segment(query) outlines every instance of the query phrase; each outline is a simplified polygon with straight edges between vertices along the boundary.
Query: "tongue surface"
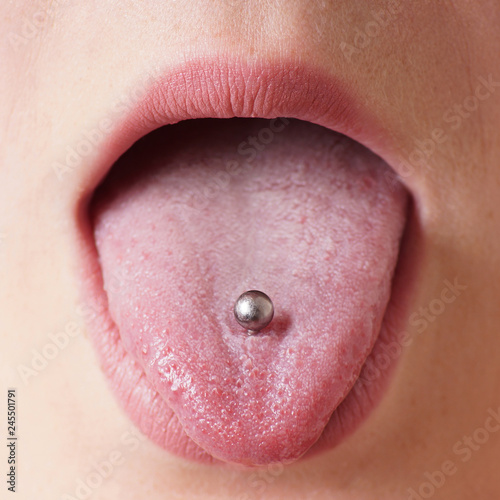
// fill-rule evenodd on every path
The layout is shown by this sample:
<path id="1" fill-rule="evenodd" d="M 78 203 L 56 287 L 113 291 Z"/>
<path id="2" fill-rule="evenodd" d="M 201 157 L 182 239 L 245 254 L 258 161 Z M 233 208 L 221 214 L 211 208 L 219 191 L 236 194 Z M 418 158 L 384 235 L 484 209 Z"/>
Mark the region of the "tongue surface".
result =
<path id="1" fill-rule="evenodd" d="M 152 132 L 124 154 L 98 192 L 93 207 L 96 240 L 110 310 L 126 349 L 143 368 L 147 379 L 177 415 L 187 435 L 212 456 L 228 462 L 252 464 L 293 461 L 305 453 L 320 436 L 331 415 L 352 387 L 377 337 L 390 294 L 391 282 L 405 219 L 406 195 L 402 189 L 384 181 L 388 166 L 365 148 L 345 137 L 315 125 L 293 120 L 274 123 L 276 132 L 261 132 L 270 123 L 259 119 L 187 121 Z M 248 336 L 233 318 L 233 304 L 242 291 L 260 289 L 272 298 L 276 310 L 272 323 L 258 335 Z"/>

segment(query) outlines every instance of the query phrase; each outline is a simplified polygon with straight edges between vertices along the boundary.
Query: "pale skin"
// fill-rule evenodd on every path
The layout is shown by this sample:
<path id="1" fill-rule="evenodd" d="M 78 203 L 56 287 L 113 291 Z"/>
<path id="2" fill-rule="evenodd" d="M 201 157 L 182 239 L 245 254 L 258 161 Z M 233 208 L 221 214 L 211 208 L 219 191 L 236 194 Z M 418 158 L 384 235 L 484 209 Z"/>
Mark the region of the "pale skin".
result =
<path id="1" fill-rule="evenodd" d="M 0 83 L 0 264 L 3 272 L 0 283 L 2 383 L 1 416 L 6 416 L 6 388 L 17 387 L 19 440 L 18 498 L 53 499 L 75 494 L 79 479 L 84 480 L 104 461 L 113 462 L 111 472 L 92 491 L 92 499 L 179 498 L 335 498 L 340 500 L 405 499 L 441 470 L 446 480 L 432 495 L 441 499 L 499 498 L 500 427 L 488 417 L 500 407 L 499 321 L 500 281 L 500 212 L 500 7 L 495 0 L 440 2 L 403 2 L 391 13 L 386 2 L 336 1 L 215 2 L 68 2 L 15 2 L 1 7 Z M 52 168 L 67 146 L 77 143 L 83 132 L 110 115 L 110 107 L 149 71 L 194 57 L 219 52 L 250 58 L 303 58 L 351 83 L 391 136 L 390 160 L 409 157 L 417 142 L 432 138 L 434 145 L 425 167 L 416 165 L 398 172 L 415 201 L 419 230 L 415 242 L 423 252 L 418 274 L 410 290 L 409 316 L 441 298 L 445 279 L 463 286 L 439 314 L 420 313 L 427 323 L 408 323 L 409 342 L 398 364 L 398 371 L 379 406 L 356 432 L 335 449 L 287 467 L 265 468 L 261 471 L 202 466 L 171 455 L 140 435 L 110 394 L 85 330 L 85 310 L 78 296 L 77 262 L 72 250 L 75 237 L 74 203 L 88 176 L 85 162 L 60 179 Z M 34 350 L 40 353 L 53 334 L 67 330 L 68 343 L 51 359 L 33 368 Z M 475 93 L 480 78 L 490 82 L 489 89 Z M 385 26 L 373 13 L 386 11 Z M 19 369 L 22 364 L 35 370 L 28 374 Z"/>

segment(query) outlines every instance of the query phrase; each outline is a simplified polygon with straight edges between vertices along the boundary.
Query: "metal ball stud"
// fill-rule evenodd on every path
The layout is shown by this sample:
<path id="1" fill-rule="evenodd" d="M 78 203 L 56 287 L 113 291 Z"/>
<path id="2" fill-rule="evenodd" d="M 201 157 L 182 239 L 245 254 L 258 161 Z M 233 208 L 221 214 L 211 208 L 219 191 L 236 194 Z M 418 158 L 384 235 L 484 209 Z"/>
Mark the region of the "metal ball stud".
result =
<path id="1" fill-rule="evenodd" d="M 247 333 L 250 335 L 256 334 L 270 323 L 273 318 L 274 312 L 274 307 L 272 301 L 265 293 L 255 290 L 250 290 L 242 294 L 237 300 L 234 307 L 234 314 L 236 319 L 241 326 L 247 329 Z"/>

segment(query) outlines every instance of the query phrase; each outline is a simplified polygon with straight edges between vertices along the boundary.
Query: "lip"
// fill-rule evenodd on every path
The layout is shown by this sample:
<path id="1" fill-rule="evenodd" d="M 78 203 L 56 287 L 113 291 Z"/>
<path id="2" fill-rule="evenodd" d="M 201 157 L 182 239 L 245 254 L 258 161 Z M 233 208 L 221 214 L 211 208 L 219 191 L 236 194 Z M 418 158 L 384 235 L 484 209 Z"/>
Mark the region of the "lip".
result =
<path id="1" fill-rule="evenodd" d="M 288 62 L 261 63 L 219 58 L 193 60 L 176 65 L 151 78 L 139 99 L 116 120 L 112 131 L 100 146 L 96 160 L 88 166 L 77 204 L 78 249 L 82 302 L 86 307 L 89 333 L 97 352 L 100 364 L 114 392 L 126 412 L 145 435 L 170 452 L 188 459 L 206 463 L 223 464 L 198 447 L 184 432 L 174 413 L 148 383 L 141 369 L 126 352 L 121 342 L 119 331 L 110 316 L 94 239 L 88 216 L 88 206 L 92 193 L 117 159 L 139 139 L 157 128 L 188 119 L 246 117 L 274 118 L 283 116 L 312 122 L 345 135 L 369 148 L 391 165 L 391 160 L 395 160 L 388 133 L 374 114 L 361 104 L 359 89 L 339 76 L 315 68 Z M 391 297 L 376 344 L 365 362 L 358 380 L 333 414 L 321 437 L 303 457 L 309 456 L 334 447 L 363 423 L 381 400 L 404 348 L 400 333 L 407 318 L 408 305 L 419 254 L 419 242 L 416 218 L 411 204 L 393 283 Z M 143 412 L 149 412 L 156 417 L 152 426 L 146 423 Z M 387 353 L 387 345 L 400 347 Z"/>

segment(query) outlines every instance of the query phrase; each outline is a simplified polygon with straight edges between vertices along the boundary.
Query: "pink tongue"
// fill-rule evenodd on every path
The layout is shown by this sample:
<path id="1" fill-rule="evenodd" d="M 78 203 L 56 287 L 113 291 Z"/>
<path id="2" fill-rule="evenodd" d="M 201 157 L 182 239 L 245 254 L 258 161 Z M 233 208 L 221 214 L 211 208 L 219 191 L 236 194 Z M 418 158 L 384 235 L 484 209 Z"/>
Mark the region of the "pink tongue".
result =
<path id="1" fill-rule="evenodd" d="M 176 414 L 187 435 L 212 456 L 225 461 L 248 464 L 263 464 L 296 460 L 317 441 L 332 414 L 353 385 L 377 337 L 388 301 L 405 217 L 406 195 L 403 189 L 386 183 L 387 164 L 357 143 L 321 127 L 293 120 L 280 132 L 261 132 L 270 123 L 257 119 L 187 121 L 155 131 L 137 143 L 119 161 L 99 191 L 94 204 L 95 236 L 111 313 L 126 348 L 142 367 L 148 380 Z M 276 314 L 271 324 L 257 336 L 248 336 L 233 318 L 233 305 L 240 293 L 254 288 L 263 291 L 273 299 Z"/>

